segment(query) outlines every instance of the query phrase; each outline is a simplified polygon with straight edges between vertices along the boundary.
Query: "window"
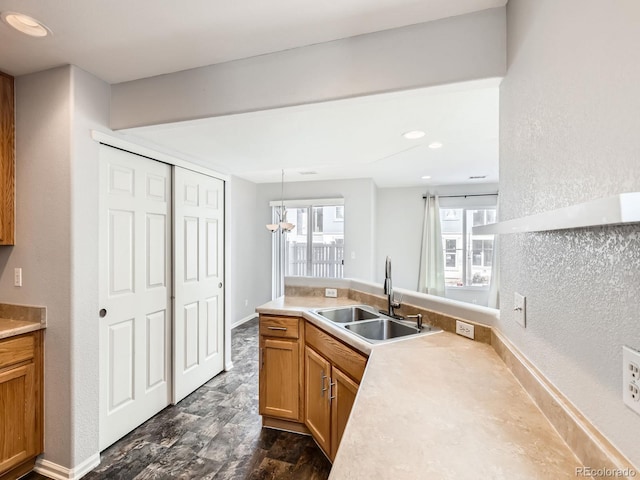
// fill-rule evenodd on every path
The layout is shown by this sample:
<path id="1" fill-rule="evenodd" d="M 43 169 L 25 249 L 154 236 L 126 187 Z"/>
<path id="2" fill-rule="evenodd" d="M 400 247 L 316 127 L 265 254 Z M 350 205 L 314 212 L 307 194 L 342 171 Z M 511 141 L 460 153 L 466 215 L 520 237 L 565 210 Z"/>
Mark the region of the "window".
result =
<path id="1" fill-rule="evenodd" d="M 441 208 L 440 213 L 445 263 L 445 283 L 447 287 L 488 287 L 491 277 L 491 267 L 493 255 L 493 235 L 472 235 L 472 227 L 496 222 L 496 208 Z"/>
<path id="2" fill-rule="evenodd" d="M 273 272 L 274 286 L 273 293 L 274 297 L 282 295 L 284 291 L 283 284 L 285 276 L 304 276 L 338 278 L 343 278 L 344 240 L 344 206 L 332 204 L 313 205 L 313 201 L 286 201 L 287 220 L 295 224 L 294 229 L 284 234 L 276 232 L 273 239 Z M 274 221 L 278 221 L 279 206 L 272 205 Z"/>

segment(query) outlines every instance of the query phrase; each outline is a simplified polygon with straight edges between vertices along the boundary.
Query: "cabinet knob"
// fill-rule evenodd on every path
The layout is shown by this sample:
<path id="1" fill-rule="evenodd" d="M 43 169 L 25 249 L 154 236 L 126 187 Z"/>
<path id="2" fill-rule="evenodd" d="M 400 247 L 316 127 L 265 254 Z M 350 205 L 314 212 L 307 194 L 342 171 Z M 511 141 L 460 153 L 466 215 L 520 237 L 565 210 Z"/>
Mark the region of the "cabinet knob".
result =
<path id="1" fill-rule="evenodd" d="M 222 288 L 223 287 L 223 283 L 221 282 L 218 283 L 218 288 Z"/>
<path id="2" fill-rule="evenodd" d="M 99 314 L 100 318 L 102 318 L 106 317 L 107 313 L 107 310 L 103 308 L 101 310 L 100 308 Z"/>

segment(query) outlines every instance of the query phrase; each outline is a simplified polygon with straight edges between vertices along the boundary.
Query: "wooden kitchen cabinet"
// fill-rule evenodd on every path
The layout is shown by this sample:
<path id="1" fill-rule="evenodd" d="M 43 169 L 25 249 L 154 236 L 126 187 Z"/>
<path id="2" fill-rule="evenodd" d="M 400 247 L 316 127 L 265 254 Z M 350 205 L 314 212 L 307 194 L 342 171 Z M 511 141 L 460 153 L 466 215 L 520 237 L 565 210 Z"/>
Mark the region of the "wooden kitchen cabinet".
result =
<path id="1" fill-rule="evenodd" d="M 307 324 L 305 339 L 305 424 L 318 444 L 332 461 L 335 457 L 364 372 L 367 358 L 345 344 L 312 325 Z"/>
<path id="2" fill-rule="evenodd" d="M 13 77 L 0 72 L 0 245 L 13 245 L 15 241 L 15 118 L 14 95 L 14 81 Z"/>
<path id="3" fill-rule="evenodd" d="M 336 453 L 344 432 L 351 411 L 357 394 L 359 385 L 348 377 L 348 376 L 337 368 L 333 366 L 331 375 L 332 383 L 331 418 L 331 440 L 330 459 L 335 459 Z"/>
<path id="4" fill-rule="evenodd" d="M 303 381 L 303 345 L 300 331 L 304 329 L 304 323 L 298 317 L 284 317 L 265 315 L 260 315 L 260 342 L 259 407 L 259 412 L 262 416 L 302 423 L 303 419 L 302 385 Z"/>
<path id="5" fill-rule="evenodd" d="M 305 424 L 320 447 L 326 452 L 330 452 L 331 432 L 331 407 L 329 399 L 329 384 L 331 377 L 331 363 L 310 347 L 306 345 L 305 353 Z"/>
<path id="6" fill-rule="evenodd" d="M 0 480 L 14 479 L 32 470 L 35 463 L 35 457 L 43 451 L 43 403 L 42 388 L 43 382 L 42 347 L 42 332 L 38 331 L 0 340 Z"/>

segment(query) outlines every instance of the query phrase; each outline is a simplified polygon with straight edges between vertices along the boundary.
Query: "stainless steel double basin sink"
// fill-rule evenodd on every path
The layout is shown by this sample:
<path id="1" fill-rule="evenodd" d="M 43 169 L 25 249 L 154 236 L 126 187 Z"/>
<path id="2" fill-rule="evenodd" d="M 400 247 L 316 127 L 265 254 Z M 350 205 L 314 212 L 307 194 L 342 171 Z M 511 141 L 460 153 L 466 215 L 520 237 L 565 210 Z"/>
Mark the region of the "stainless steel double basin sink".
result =
<path id="1" fill-rule="evenodd" d="M 313 312 L 371 343 L 378 343 L 403 337 L 440 332 L 439 328 L 430 326 L 425 324 L 421 330 L 416 327 L 414 322 L 395 319 L 378 312 L 372 307 L 365 305 L 319 309 L 313 310 Z"/>

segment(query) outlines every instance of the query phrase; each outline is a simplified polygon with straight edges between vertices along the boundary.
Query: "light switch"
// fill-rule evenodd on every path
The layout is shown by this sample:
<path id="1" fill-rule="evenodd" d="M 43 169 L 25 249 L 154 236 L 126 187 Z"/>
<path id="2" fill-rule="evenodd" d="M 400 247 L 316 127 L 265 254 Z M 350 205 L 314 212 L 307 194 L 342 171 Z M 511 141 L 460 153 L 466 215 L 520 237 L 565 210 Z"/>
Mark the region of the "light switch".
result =
<path id="1" fill-rule="evenodd" d="M 22 285 L 22 268 L 15 268 L 14 271 L 14 286 L 19 287 L 23 286 Z"/>
<path id="2" fill-rule="evenodd" d="M 516 292 L 514 295 L 514 318 L 516 322 L 524 328 L 526 328 L 526 297 Z"/>

